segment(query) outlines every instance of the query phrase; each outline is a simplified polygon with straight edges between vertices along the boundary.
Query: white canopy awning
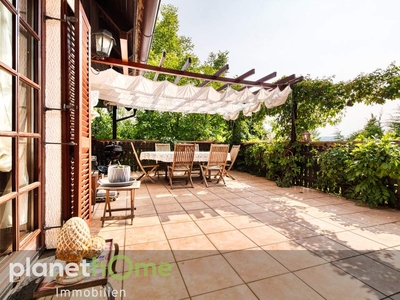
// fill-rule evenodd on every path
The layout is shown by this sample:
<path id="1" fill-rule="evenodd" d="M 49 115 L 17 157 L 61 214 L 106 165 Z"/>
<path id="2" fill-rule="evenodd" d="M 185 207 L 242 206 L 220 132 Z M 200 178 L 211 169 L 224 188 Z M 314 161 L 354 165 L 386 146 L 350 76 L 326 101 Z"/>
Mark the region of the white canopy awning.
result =
<path id="1" fill-rule="evenodd" d="M 261 103 L 265 104 L 267 108 L 270 108 L 284 104 L 291 91 L 290 85 L 282 91 L 278 88 L 271 90 L 266 90 L 262 88 L 254 95 L 247 87 L 241 91 L 237 91 L 229 87 L 222 94 L 211 87 L 196 87 L 190 84 L 183 86 L 179 86 L 167 81 L 154 81 L 147 79 L 142 76 L 134 76 L 124 75 L 110 68 L 104 71 L 96 73 L 92 72 L 91 77 L 91 91 L 99 91 L 99 98 L 113 105 L 128 107 L 145 110 L 154 110 L 166 112 L 199 113 L 216 114 L 220 114 L 227 120 L 236 120 L 241 110 L 247 117 L 260 109 Z"/>

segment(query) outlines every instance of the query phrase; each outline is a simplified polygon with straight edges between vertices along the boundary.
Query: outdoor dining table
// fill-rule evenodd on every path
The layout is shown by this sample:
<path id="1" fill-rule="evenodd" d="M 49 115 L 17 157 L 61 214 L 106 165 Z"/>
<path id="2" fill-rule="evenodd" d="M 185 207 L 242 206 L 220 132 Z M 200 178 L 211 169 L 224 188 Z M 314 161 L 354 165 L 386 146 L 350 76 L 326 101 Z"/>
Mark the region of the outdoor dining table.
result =
<path id="1" fill-rule="evenodd" d="M 172 163 L 173 161 L 174 155 L 174 151 L 144 151 L 140 153 L 140 160 L 151 160 L 160 161 L 168 163 Z M 194 155 L 194 162 L 207 162 L 208 160 L 209 155 L 210 151 L 196 151 Z M 227 160 L 230 161 L 230 155 L 228 152 Z"/>
<path id="2" fill-rule="evenodd" d="M 152 160 L 159 161 L 163 162 L 167 164 L 171 164 L 173 161 L 174 155 L 174 151 L 144 151 L 140 153 L 140 160 Z M 194 155 L 194 162 L 199 163 L 204 163 L 208 162 L 208 158 L 210 153 L 209 151 L 196 151 Z M 167 168 L 166 164 L 165 167 L 165 178 L 168 179 Z M 227 161 L 230 161 L 230 153 L 228 153 L 227 157 Z"/>

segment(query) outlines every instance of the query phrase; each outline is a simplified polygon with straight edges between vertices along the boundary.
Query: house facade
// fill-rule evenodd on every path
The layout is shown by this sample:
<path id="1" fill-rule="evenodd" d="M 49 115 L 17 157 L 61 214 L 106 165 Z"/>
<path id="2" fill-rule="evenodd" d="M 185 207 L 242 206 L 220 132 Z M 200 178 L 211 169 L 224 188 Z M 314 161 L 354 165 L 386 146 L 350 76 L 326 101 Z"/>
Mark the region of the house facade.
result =
<path id="1" fill-rule="evenodd" d="M 91 63 L 91 34 L 93 30 L 108 29 L 117 41 L 111 56 L 135 62 L 145 59 L 151 41 L 146 30 L 153 29 L 160 1 L 115 1 L 89 0 L 82 1 L 76 0 L 0 0 L 0 114 L 0 299 L 11 292 L 13 284 L 5 273 L 10 263 L 36 257 L 40 254 L 40 250 L 55 248 L 58 234 L 64 222 L 75 215 L 81 217 L 90 224 L 91 216 L 91 135 L 90 126 L 91 98 L 90 85 Z"/>

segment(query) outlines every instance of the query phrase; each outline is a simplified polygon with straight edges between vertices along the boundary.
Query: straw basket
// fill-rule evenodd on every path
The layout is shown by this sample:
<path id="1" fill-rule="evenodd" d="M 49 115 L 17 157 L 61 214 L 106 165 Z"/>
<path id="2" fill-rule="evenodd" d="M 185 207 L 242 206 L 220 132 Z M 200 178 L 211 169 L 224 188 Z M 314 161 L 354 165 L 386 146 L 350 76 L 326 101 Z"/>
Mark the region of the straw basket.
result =
<path id="1" fill-rule="evenodd" d="M 68 263 L 75 263 L 78 265 L 80 265 L 82 258 L 87 255 L 90 249 L 91 245 L 91 239 L 90 230 L 86 222 L 82 219 L 78 217 L 73 217 L 66 222 L 63 226 L 57 240 L 56 258 L 62 260 L 66 261 Z M 63 276 L 57 276 L 56 281 L 61 284 L 69 284 L 77 282 L 85 278 L 80 270 L 76 276 L 66 276 L 64 273 Z"/>

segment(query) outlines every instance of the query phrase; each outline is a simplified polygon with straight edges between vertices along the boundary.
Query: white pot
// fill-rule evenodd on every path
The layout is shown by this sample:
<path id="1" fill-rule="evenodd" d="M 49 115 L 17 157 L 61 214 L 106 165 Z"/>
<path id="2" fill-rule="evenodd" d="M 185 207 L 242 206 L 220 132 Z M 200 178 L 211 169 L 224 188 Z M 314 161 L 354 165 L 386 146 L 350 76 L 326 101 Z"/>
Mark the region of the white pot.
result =
<path id="1" fill-rule="evenodd" d="M 110 183 L 123 182 L 128 182 L 130 179 L 130 166 L 118 167 L 120 166 L 109 166 L 108 169 L 108 180 Z"/>

